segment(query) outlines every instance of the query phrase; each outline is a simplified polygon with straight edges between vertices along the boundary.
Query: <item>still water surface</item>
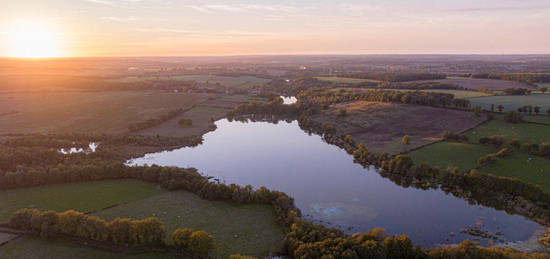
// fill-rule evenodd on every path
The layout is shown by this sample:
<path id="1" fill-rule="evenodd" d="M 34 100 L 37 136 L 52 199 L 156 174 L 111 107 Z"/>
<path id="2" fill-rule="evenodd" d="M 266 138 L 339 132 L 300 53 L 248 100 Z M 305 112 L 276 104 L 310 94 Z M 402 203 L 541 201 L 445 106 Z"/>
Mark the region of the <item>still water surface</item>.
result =
<path id="1" fill-rule="evenodd" d="M 375 227 L 382 227 L 392 234 L 407 234 L 418 244 L 425 246 L 435 246 L 441 244 L 454 244 L 466 239 L 476 239 L 475 237 L 460 233 L 461 229 L 473 227 L 492 233 L 501 232 L 500 238 L 505 242 L 527 240 L 543 228 L 539 225 L 520 216 L 512 215 L 487 207 L 468 204 L 465 200 L 446 194 L 440 190 L 423 190 L 402 187 L 379 175 L 376 168 L 365 168 L 353 162 L 352 156 L 336 146 L 327 144 L 320 136 L 308 134 L 301 130 L 297 122 L 280 122 L 276 124 L 265 122 L 233 122 L 223 119 L 216 122 L 217 130 L 206 134 L 203 145 L 150 154 L 128 162 L 135 165 L 154 164 L 166 166 L 194 167 L 206 175 L 212 176 L 228 183 L 234 183 L 242 185 L 263 186 L 285 192 L 295 198 L 296 204 L 307 218 L 341 228 L 349 233 L 363 232 Z M 488 240 L 480 240 L 483 244 Z"/>
<path id="2" fill-rule="evenodd" d="M 297 98 L 294 96 L 284 97 L 286 96 L 280 96 L 283 100 L 283 104 L 293 104 L 297 102 Z"/>

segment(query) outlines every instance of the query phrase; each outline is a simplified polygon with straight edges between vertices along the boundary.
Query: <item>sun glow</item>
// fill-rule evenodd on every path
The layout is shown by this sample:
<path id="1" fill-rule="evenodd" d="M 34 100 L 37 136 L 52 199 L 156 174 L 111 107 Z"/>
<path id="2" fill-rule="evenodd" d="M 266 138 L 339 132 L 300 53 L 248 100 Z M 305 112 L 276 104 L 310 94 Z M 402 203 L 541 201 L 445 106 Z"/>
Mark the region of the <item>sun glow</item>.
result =
<path id="1" fill-rule="evenodd" d="M 12 25 L 7 32 L 8 55 L 13 57 L 32 58 L 39 58 L 58 57 L 62 55 L 59 44 L 57 33 L 53 25 L 47 22 L 31 21 L 20 21 L 22 22 L 17 22 Z"/>

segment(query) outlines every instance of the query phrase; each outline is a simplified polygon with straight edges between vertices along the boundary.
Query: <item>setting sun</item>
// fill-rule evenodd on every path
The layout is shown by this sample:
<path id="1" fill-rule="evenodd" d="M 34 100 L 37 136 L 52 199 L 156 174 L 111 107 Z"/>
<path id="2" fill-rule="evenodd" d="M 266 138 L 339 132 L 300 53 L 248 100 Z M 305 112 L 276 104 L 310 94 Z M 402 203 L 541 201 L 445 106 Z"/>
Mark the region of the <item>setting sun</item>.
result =
<path id="1" fill-rule="evenodd" d="M 7 33 L 8 47 L 8 54 L 13 57 L 32 58 L 38 58 L 57 57 L 61 56 L 58 40 L 56 37 L 56 32 L 53 27 L 53 26 L 47 23 L 35 21 L 25 21 L 14 23 Z"/>

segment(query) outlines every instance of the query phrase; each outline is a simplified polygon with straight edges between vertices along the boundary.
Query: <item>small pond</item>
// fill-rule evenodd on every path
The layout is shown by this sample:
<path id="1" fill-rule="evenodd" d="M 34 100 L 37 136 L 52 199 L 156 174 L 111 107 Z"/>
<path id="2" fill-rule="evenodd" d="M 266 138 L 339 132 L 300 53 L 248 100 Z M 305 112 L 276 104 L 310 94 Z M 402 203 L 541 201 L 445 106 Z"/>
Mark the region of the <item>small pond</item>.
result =
<path id="1" fill-rule="evenodd" d="M 74 147 L 68 148 L 67 149 L 63 148 L 59 149 L 58 151 L 63 154 L 84 153 L 91 153 L 95 152 L 99 144 L 97 143 L 91 142 L 87 148 L 78 148 Z"/>
<path id="2" fill-rule="evenodd" d="M 284 96 L 280 96 L 283 100 L 283 104 L 293 104 L 297 102 L 297 98 L 294 96 L 287 96 L 289 97 Z"/>
<path id="3" fill-rule="evenodd" d="M 338 147 L 324 142 L 320 136 L 307 134 L 299 126 L 297 121 L 272 123 L 266 122 L 230 122 L 226 118 L 216 122 L 217 130 L 206 134 L 203 145 L 150 154 L 127 162 L 134 165 L 154 164 L 166 166 L 194 167 L 206 175 L 214 177 L 224 182 L 258 187 L 263 186 L 285 192 L 295 198 L 296 204 L 308 219 L 328 225 L 338 227 L 349 233 L 364 232 L 376 227 L 382 227 L 392 234 L 407 234 L 418 244 L 426 247 L 444 244 L 455 244 L 465 239 L 477 240 L 479 238 L 460 232 L 467 228 L 476 228 L 493 234 L 501 240 L 496 243 L 521 242 L 533 238 L 534 234 L 544 230 L 540 225 L 521 216 L 513 215 L 487 207 L 470 204 L 466 201 L 439 190 L 424 190 L 402 187 L 379 174 L 376 168 L 365 168 L 353 162 L 353 157 Z M 487 244 L 486 238 L 477 241 Z"/>

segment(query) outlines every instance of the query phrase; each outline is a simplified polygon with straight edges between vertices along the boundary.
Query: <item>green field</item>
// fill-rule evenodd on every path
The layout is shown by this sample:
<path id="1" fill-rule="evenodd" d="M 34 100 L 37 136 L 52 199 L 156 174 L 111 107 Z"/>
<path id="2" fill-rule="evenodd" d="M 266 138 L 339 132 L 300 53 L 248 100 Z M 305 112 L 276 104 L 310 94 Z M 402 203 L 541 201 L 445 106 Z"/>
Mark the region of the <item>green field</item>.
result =
<path id="1" fill-rule="evenodd" d="M 65 259 L 79 258 L 88 259 L 104 258 L 107 259 L 127 259 L 134 258 L 138 259 L 169 258 L 175 258 L 168 255 L 160 253 L 152 254 L 141 254 L 129 255 L 100 250 L 74 243 L 55 240 L 47 240 L 36 237 L 24 237 L 9 242 L 9 243 L 0 246 L 0 259 L 24 259 L 31 258 L 58 259 L 56 258 Z"/>
<path id="2" fill-rule="evenodd" d="M 476 91 L 459 90 L 443 89 L 430 89 L 428 90 L 422 90 L 420 91 L 427 92 L 432 92 L 449 94 L 453 94 L 455 98 L 460 98 L 458 99 L 467 98 L 489 96 L 489 94 L 484 93 Z"/>
<path id="3" fill-rule="evenodd" d="M 462 171 L 468 170 L 476 166 L 478 159 L 490 153 L 496 152 L 496 149 L 491 147 L 473 144 L 446 142 L 440 142 L 409 153 L 415 164 L 425 163 L 429 165 L 438 167 L 444 170 L 451 166 L 456 166 Z"/>
<path id="4" fill-rule="evenodd" d="M 527 183 L 534 184 L 538 186 L 544 191 L 550 194 L 550 160 L 535 156 L 519 152 L 516 152 L 502 159 L 498 159 L 486 166 L 480 169 L 480 172 L 501 176 L 515 178 Z"/>
<path id="5" fill-rule="evenodd" d="M 550 125 L 550 116 L 524 116 L 521 118 L 525 121 L 530 122 L 534 122 L 539 123 L 546 124 Z"/>
<path id="6" fill-rule="evenodd" d="M 523 123 L 513 124 L 505 122 L 499 118 L 497 118 L 466 133 L 472 143 L 477 143 L 480 137 L 493 136 L 501 136 L 509 139 L 516 138 L 523 142 L 533 142 L 537 143 L 546 142 L 550 142 L 550 126 L 531 124 Z"/>
<path id="7" fill-rule="evenodd" d="M 0 191 L 0 202 L 1 206 L 0 215 L 0 222 L 4 222 L 8 221 L 12 214 L 16 211 L 23 208 L 34 208 L 54 210 L 60 212 L 72 209 L 84 212 L 99 210 L 113 205 L 125 203 L 142 199 L 166 192 L 158 189 L 156 185 L 136 180 L 109 180 L 103 181 L 44 186 L 39 187 L 15 189 L 10 190 Z"/>
<path id="8" fill-rule="evenodd" d="M 169 232 L 181 227 L 207 231 L 215 237 L 216 241 L 215 258 L 225 258 L 229 255 L 237 253 L 260 256 L 275 252 L 280 251 L 284 233 L 281 227 L 277 224 L 271 207 L 266 205 L 241 205 L 218 201 L 209 201 L 201 199 L 194 194 L 184 191 L 174 191 L 126 204 L 97 213 L 101 218 L 112 219 L 119 217 L 144 218 L 153 216 L 159 218 L 165 225 Z"/>
<path id="9" fill-rule="evenodd" d="M 482 97 L 466 98 L 471 101 L 471 106 L 474 107 L 479 106 L 485 109 L 490 110 L 492 104 L 495 104 L 495 111 L 499 105 L 503 105 L 505 111 L 516 110 L 521 107 L 529 105 L 533 106 L 537 106 L 541 107 L 541 113 L 545 113 L 550 107 L 550 94 L 533 94 L 529 95 L 507 96 L 490 96 Z"/>
<path id="10" fill-rule="evenodd" d="M 46 133 L 81 132 L 87 133 L 92 132 L 111 133 L 115 134 L 127 132 L 128 124 L 144 121 L 151 118 L 156 118 L 174 109 L 186 108 L 203 101 L 211 95 L 201 94 L 180 94 L 157 91 L 103 91 L 101 92 L 77 92 L 43 93 L 0 94 L 0 111 L 13 111 L 17 113 L 5 116 L 0 116 L 0 134 L 7 133 L 33 133 L 37 132 Z"/>
<path id="11" fill-rule="evenodd" d="M 356 84 L 366 82 L 380 82 L 380 81 L 368 79 L 349 78 L 341 77 L 314 77 L 317 79 L 322 81 L 326 81 L 336 83 Z"/>
<path id="12" fill-rule="evenodd" d="M 218 201 L 210 201 L 201 199 L 193 193 L 182 191 L 169 192 L 161 190 L 154 184 L 133 180 L 111 180 L 104 181 L 58 185 L 2 191 L 0 195 L 0 202 L 3 206 L 0 215 L 0 222 L 6 222 L 15 211 L 22 208 L 30 208 L 49 209 L 62 212 L 71 209 L 86 212 L 95 211 L 94 215 L 110 220 L 119 217 L 138 219 L 157 217 L 165 224 L 168 233 L 181 227 L 207 231 L 216 237 L 216 247 L 214 253 L 216 257 L 224 257 L 236 253 L 262 256 L 280 251 L 284 234 L 282 227 L 278 225 L 271 207 L 266 205 L 241 205 Z M 38 255 L 34 258 L 68 258 L 79 253 L 84 253 L 91 258 L 112 258 L 114 254 L 62 241 L 48 241 L 31 238 L 21 238 L 0 247 L 0 258 L 27 258 L 31 255 Z M 110 209 L 100 210 L 117 204 L 119 205 Z M 144 254 L 142 258 L 156 258 Z"/>
<path id="13" fill-rule="evenodd" d="M 152 77 L 129 77 L 111 80 L 117 82 L 136 82 L 150 80 L 174 80 L 191 81 L 195 81 L 203 83 L 207 82 L 212 83 L 218 83 L 225 86 L 232 88 L 245 89 L 258 85 L 264 84 L 269 82 L 272 80 L 251 76 L 244 76 L 232 77 L 228 76 L 206 75 L 184 75 L 182 76 L 174 76 Z"/>
<path id="14" fill-rule="evenodd" d="M 404 89 L 394 89 L 386 88 L 388 89 L 383 89 L 381 90 L 400 91 L 407 91 L 405 92 L 414 91 L 429 92 L 438 93 L 453 94 L 455 98 L 463 99 L 475 97 L 489 96 L 489 94 L 484 93 L 476 91 L 461 90 L 443 89 L 426 89 L 422 90 Z"/>

